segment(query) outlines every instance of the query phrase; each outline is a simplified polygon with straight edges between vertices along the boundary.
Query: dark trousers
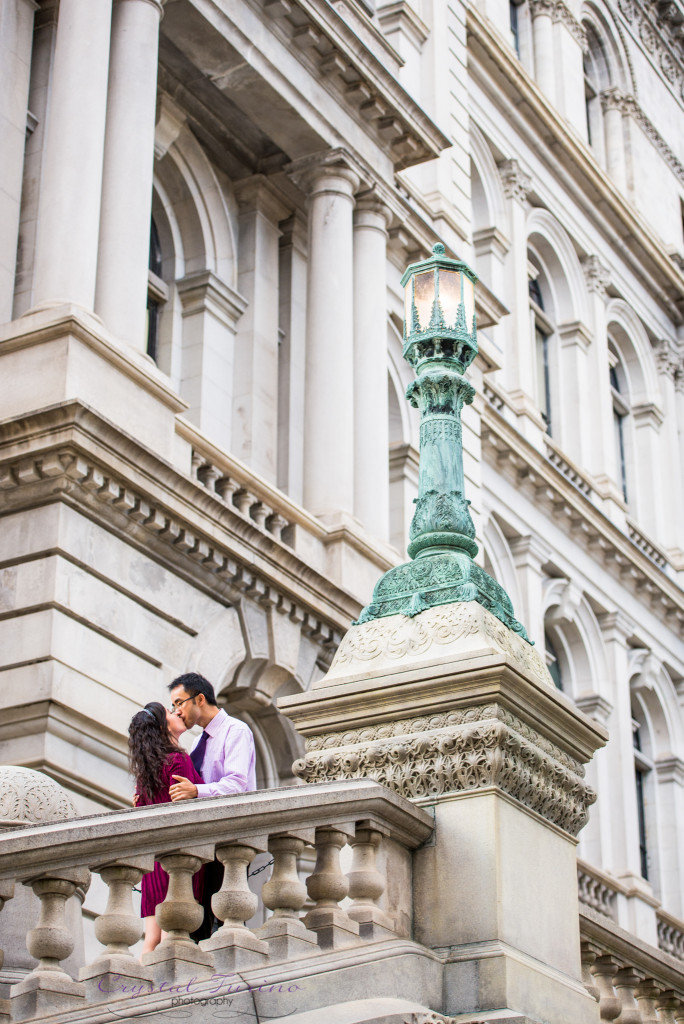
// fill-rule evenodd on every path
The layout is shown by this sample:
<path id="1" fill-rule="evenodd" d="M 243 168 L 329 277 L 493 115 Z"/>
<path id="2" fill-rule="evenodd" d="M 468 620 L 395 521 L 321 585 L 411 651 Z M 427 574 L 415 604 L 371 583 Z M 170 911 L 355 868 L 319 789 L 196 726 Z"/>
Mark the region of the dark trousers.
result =
<path id="1" fill-rule="evenodd" d="M 191 938 L 196 942 L 210 937 L 215 930 L 222 924 L 215 916 L 211 907 L 211 898 L 221 887 L 223 881 L 224 867 L 216 858 L 214 861 L 206 864 L 204 871 L 204 885 L 202 903 L 204 911 L 204 919 L 199 928 L 191 934 Z"/>

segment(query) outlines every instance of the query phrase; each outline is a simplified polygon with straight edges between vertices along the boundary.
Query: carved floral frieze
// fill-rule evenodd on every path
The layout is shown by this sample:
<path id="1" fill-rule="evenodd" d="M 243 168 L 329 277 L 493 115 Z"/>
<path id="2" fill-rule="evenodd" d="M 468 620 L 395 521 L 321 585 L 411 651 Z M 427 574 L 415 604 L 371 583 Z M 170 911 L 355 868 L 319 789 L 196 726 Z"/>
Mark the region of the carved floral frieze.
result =
<path id="1" fill-rule="evenodd" d="M 307 755 L 293 764 L 293 773 L 308 783 L 357 778 L 372 778 L 408 799 L 422 799 L 494 787 L 572 835 L 576 835 L 587 821 L 589 806 L 595 801 L 595 794 L 585 781 L 583 766 L 497 703 L 452 711 L 443 715 L 418 717 L 331 736 L 314 736 L 307 741 Z"/>

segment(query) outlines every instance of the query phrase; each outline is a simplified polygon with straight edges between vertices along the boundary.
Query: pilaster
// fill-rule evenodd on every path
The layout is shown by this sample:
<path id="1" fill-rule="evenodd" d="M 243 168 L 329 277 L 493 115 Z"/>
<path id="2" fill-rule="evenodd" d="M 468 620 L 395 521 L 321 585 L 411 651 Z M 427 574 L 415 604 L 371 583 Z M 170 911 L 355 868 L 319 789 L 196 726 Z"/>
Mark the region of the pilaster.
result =
<path id="1" fill-rule="evenodd" d="M 144 351 L 147 339 L 147 316 L 146 312 L 155 131 L 159 25 L 163 0 L 114 0 L 113 4 L 102 187 L 95 310 L 109 329 L 128 344 Z"/>
<path id="2" fill-rule="evenodd" d="M 535 535 L 531 534 L 517 539 L 510 545 L 518 575 L 522 605 L 519 612 L 530 637 L 542 653 L 544 649 L 544 607 L 543 584 L 544 578 L 543 565 L 550 557 L 550 549 Z"/>
<path id="3" fill-rule="evenodd" d="M 301 504 L 303 500 L 304 450 L 304 424 L 308 253 L 307 227 L 304 218 L 298 214 L 294 214 L 280 224 L 279 271 L 279 331 L 278 388 L 278 487 L 285 491 L 292 500 Z"/>
<path id="4" fill-rule="evenodd" d="M 277 475 L 278 355 L 279 231 L 278 222 L 286 217 L 290 211 L 265 176 L 258 175 L 238 185 L 240 235 L 238 277 L 238 289 L 248 304 L 238 324 L 236 343 L 232 427 L 232 447 L 238 457 L 270 482 L 275 483 Z"/>
<path id="5" fill-rule="evenodd" d="M 663 509 L 664 547 L 673 553 L 675 561 L 682 560 L 684 549 L 684 483 L 680 461 L 671 457 L 679 448 L 679 434 L 677 420 L 677 403 L 676 380 L 680 365 L 680 354 L 667 339 L 662 339 L 653 347 L 663 401 L 663 424 L 661 429 L 660 448 L 661 465 L 669 470 L 661 475 L 659 501 Z"/>

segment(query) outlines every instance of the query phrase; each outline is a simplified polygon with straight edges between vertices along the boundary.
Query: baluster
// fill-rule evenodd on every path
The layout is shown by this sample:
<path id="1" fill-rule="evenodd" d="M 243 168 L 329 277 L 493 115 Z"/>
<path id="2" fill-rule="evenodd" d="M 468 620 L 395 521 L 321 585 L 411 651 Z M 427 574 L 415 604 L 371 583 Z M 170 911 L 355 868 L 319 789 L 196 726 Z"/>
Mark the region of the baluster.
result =
<path id="1" fill-rule="evenodd" d="M 229 505 L 233 505 L 233 497 L 239 486 L 238 482 L 230 478 L 223 476 L 216 484 L 216 491 L 224 502 Z"/>
<path id="2" fill-rule="evenodd" d="M 591 972 L 591 968 L 600 952 L 600 947 L 588 941 L 582 941 L 581 948 L 582 979 L 585 988 L 592 998 L 599 1002 L 600 998 L 600 993 Z"/>
<path id="3" fill-rule="evenodd" d="M 212 951 L 216 970 L 228 973 L 264 963 L 268 956 L 268 944 L 256 936 L 245 924 L 256 912 L 258 905 L 258 898 L 249 888 L 247 880 L 247 869 L 257 853 L 262 851 L 267 844 L 263 843 L 256 847 L 238 844 L 217 847 L 216 856 L 224 866 L 224 876 L 221 889 L 212 898 L 212 908 L 216 917 L 224 923 L 210 938 L 200 942 L 202 950 Z"/>
<path id="4" fill-rule="evenodd" d="M 143 874 L 153 870 L 154 861 L 151 856 L 105 865 L 94 869 L 108 886 L 108 901 L 104 912 L 95 922 L 94 930 L 97 940 L 106 947 L 92 963 L 81 969 L 79 977 L 86 985 L 86 995 L 89 1003 L 114 998 L 123 993 L 122 986 L 140 985 L 143 992 L 145 985 L 152 985 L 153 977 L 152 972 L 143 967 L 128 949 L 142 937 L 142 919 L 133 909 L 132 890 L 140 881 Z"/>
<path id="5" fill-rule="evenodd" d="M 262 502 L 260 500 L 251 510 L 251 517 L 259 528 L 265 529 L 265 524 L 267 517 L 271 514 L 271 509 Z"/>
<path id="6" fill-rule="evenodd" d="M 14 897 L 15 880 L 3 879 L 0 882 L 0 912 L 6 902 Z M 10 1001 L 7 999 L 0 999 L 0 1024 L 9 1024 L 10 1016 Z M 4 951 L 0 947 L 0 969 L 2 969 L 4 958 Z"/>
<path id="7" fill-rule="evenodd" d="M 37 925 L 27 933 L 26 944 L 29 954 L 39 961 L 33 971 L 21 982 L 10 989 L 12 1020 L 17 1021 L 68 1010 L 85 1005 L 85 986 L 80 982 L 74 981 L 59 963 L 73 952 L 74 939 L 66 923 L 66 902 L 76 891 L 79 886 L 86 887 L 89 880 L 89 873 L 85 868 L 60 871 L 59 875 L 44 876 L 25 881 L 40 901 L 40 913 Z"/>
<path id="8" fill-rule="evenodd" d="M 256 496 L 248 490 L 244 488 L 240 488 L 236 493 L 233 500 L 235 505 L 243 516 L 248 517 L 250 516 L 250 510 L 257 500 Z"/>
<path id="9" fill-rule="evenodd" d="M 156 910 L 156 919 L 162 930 L 168 933 L 155 950 L 143 955 L 143 965 L 151 968 L 156 984 L 186 981 L 193 977 L 200 981 L 213 974 L 213 961 L 211 955 L 198 947 L 190 938 L 190 933 L 199 927 L 203 919 L 203 907 L 193 898 L 192 877 L 202 864 L 213 859 L 213 849 L 210 845 L 157 856 L 157 859 L 169 876 L 169 886 L 165 900 Z"/>
<path id="10" fill-rule="evenodd" d="M 288 521 L 280 513 L 276 512 L 267 519 L 266 528 L 277 540 L 282 540 L 282 530 L 289 525 Z"/>
<path id="11" fill-rule="evenodd" d="M 638 985 L 636 991 L 636 997 L 638 1006 L 641 1013 L 641 1024 L 659 1024 L 656 1006 L 656 1000 L 660 994 L 660 989 L 650 977 L 641 981 Z"/>
<path id="12" fill-rule="evenodd" d="M 257 931 L 257 935 L 268 943 L 270 961 L 288 960 L 296 956 L 308 956 L 319 949 L 316 933 L 308 930 L 298 914 L 306 902 L 307 890 L 298 873 L 297 862 L 306 844 L 304 839 L 293 835 L 277 835 L 269 838 L 268 847 L 274 858 L 273 871 L 270 880 L 261 888 L 264 905 L 274 913 Z M 312 831 L 309 841 L 314 839 Z"/>
<path id="13" fill-rule="evenodd" d="M 198 477 L 203 485 L 211 492 L 214 493 L 216 481 L 221 477 L 221 472 L 217 467 L 210 463 L 202 467 L 198 473 Z"/>
<path id="14" fill-rule="evenodd" d="M 349 883 L 340 866 L 340 851 L 347 841 L 345 833 L 333 827 L 318 827 L 315 834 L 316 862 L 314 872 L 305 880 L 309 896 L 316 902 L 304 919 L 306 927 L 317 933 L 319 945 L 325 949 L 335 949 L 357 944 L 359 940 L 359 925 L 348 916 L 337 904 L 348 895 Z"/>
<path id="15" fill-rule="evenodd" d="M 684 1001 L 681 994 L 677 997 L 677 1004 L 674 1010 L 674 1019 L 677 1024 L 684 1024 Z"/>
<path id="16" fill-rule="evenodd" d="M 191 475 L 195 480 L 199 480 L 199 469 L 205 464 L 205 460 L 204 456 L 196 450 L 193 450 L 191 460 Z"/>
<path id="17" fill-rule="evenodd" d="M 634 995 L 635 990 L 639 982 L 639 975 L 630 967 L 623 967 L 615 973 L 614 984 L 620 1003 L 619 1024 L 641 1024 L 641 1014 L 637 1006 Z"/>
<path id="18" fill-rule="evenodd" d="M 612 980 L 618 968 L 617 964 L 608 954 L 596 958 L 591 968 L 592 973 L 595 979 L 599 993 L 599 1008 L 601 1021 L 612 1021 L 618 1017 L 621 1008 L 620 1001 L 615 993 Z"/>
<path id="19" fill-rule="evenodd" d="M 377 851 L 382 838 L 381 832 L 373 828 L 366 822 L 357 823 L 355 838 L 350 841 L 353 851 L 352 869 L 348 874 L 350 896 L 354 902 L 348 913 L 349 917 L 359 924 L 361 938 L 372 941 L 395 936 L 393 919 L 381 910 L 377 904 L 385 889 L 385 877 L 377 870 L 376 859 Z"/>
<path id="20" fill-rule="evenodd" d="M 656 1008 L 658 1012 L 658 1017 L 660 1024 L 676 1024 L 676 1017 L 675 1015 L 679 1008 L 679 1001 L 671 988 L 662 992 L 656 999 Z"/>

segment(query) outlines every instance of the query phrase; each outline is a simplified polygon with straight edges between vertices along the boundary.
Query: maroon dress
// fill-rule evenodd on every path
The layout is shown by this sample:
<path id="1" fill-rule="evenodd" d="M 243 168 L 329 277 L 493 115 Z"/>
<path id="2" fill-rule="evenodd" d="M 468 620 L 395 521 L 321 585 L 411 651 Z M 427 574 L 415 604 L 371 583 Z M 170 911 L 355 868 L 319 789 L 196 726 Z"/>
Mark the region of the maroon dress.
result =
<path id="1" fill-rule="evenodd" d="M 175 783 L 171 775 L 180 775 L 196 784 L 201 784 L 203 780 L 194 767 L 188 754 L 180 751 L 168 754 L 162 770 L 160 787 L 153 799 L 135 789 L 138 796 L 137 807 L 170 802 L 169 787 Z M 141 917 L 154 916 L 157 905 L 165 899 L 168 890 L 169 876 L 155 860 L 153 871 L 143 876 L 142 885 Z M 203 867 L 193 877 L 193 891 L 196 900 L 201 901 L 203 888 Z"/>

